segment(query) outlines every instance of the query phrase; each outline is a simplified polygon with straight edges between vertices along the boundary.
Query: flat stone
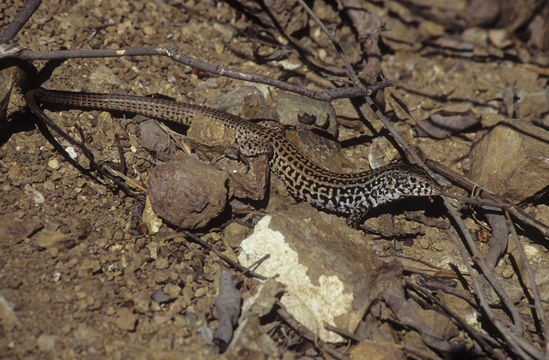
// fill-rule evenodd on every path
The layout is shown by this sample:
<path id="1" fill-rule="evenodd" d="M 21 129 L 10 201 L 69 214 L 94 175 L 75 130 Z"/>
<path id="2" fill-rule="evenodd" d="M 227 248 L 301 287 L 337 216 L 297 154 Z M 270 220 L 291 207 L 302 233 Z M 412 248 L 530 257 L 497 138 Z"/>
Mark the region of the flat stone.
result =
<path id="1" fill-rule="evenodd" d="M 134 315 L 131 310 L 127 308 L 120 308 L 117 313 L 117 317 L 114 321 L 115 325 L 117 325 L 120 329 L 129 331 L 133 331 L 135 330 L 138 317 L 135 313 Z"/>
<path id="2" fill-rule="evenodd" d="M 301 203 L 283 211 L 277 211 L 271 216 L 264 217 L 256 226 L 252 235 L 242 241 L 239 260 L 242 265 L 248 267 L 266 255 L 271 255 L 255 271 L 269 278 L 277 275 L 277 280 L 286 286 L 286 290 L 280 301 L 293 317 L 324 341 L 337 342 L 344 340 L 339 336 L 324 329 L 324 322 L 353 332 L 362 317 L 361 308 L 368 303 L 368 283 L 381 263 L 366 243 L 362 233 L 346 226 L 343 220 L 335 216 L 319 212 L 306 203 Z"/>
<path id="3" fill-rule="evenodd" d="M 166 303 L 173 300 L 175 297 L 176 296 L 171 296 L 167 294 L 161 290 L 157 290 L 152 294 L 151 299 L 155 302 L 159 304 Z"/>
<path id="4" fill-rule="evenodd" d="M 5 332 L 9 332 L 18 324 L 18 320 L 15 312 L 13 308 L 13 304 L 6 299 L 2 293 L 0 293 L 0 323 Z"/>
<path id="5" fill-rule="evenodd" d="M 0 218 L 0 245 L 13 245 L 19 243 L 35 231 L 41 226 L 39 220 L 35 219 L 14 219 L 13 216 L 7 215 Z"/>
<path id="6" fill-rule="evenodd" d="M 335 138 L 337 138 L 338 130 L 335 111 L 329 102 L 317 100 L 285 92 L 282 92 L 273 98 L 274 106 L 278 119 L 282 124 L 289 125 L 298 126 L 302 125 L 299 120 L 300 116 L 304 114 L 310 115 L 315 125 L 324 130 Z"/>
<path id="7" fill-rule="evenodd" d="M 522 131 L 518 131 L 509 126 L 501 125 L 495 126 L 489 133 L 474 144 L 470 154 L 471 164 L 470 178 L 488 190 L 504 197 L 513 202 L 519 202 L 537 193 L 548 186 L 549 174 L 549 144 L 536 139 L 533 135 L 544 136 L 549 139 L 549 132 L 524 123 L 519 125 L 532 135 L 527 135 Z"/>
<path id="8" fill-rule="evenodd" d="M 211 117 L 201 114 L 196 114 L 196 115 L 187 133 L 189 138 L 199 143 L 212 147 L 227 147 L 234 144 L 236 134 L 234 130 L 225 126 L 220 122 L 211 118 Z"/>
<path id="9" fill-rule="evenodd" d="M 158 258 L 155 262 L 155 265 L 156 269 L 162 270 L 167 268 L 169 267 L 169 263 L 167 259 L 168 258 L 160 257 L 162 258 Z"/>
<path id="10" fill-rule="evenodd" d="M 117 77 L 112 69 L 104 65 L 98 65 L 94 70 L 89 76 L 90 83 L 99 84 L 106 84 L 120 86 L 123 84 L 118 77 Z"/>
<path id="11" fill-rule="evenodd" d="M 349 360 L 373 360 L 396 359 L 405 359 L 404 353 L 393 343 L 380 341 L 375 341 L 364 339 L 360 343 L 353 347 L 349 355 Z"/>
<path id="12" fill-rule="evenodd" d="M 167 155 L 170 147 L 170 138 L 168 134 L 160 127 L 157 121 L 153 120 L 147 120 L 139 124 L 140 131 L 142 143 L 142 146 L 146 149 L 153 152 L 158 155 Z"/>
<path id="13" fill-rule="evenodd" d="M 286 130 L 286 137 L 296 146 L 305 153 L 307 157 L 317 164 L 333 171 L 340 172 L 345 172 L 345 169 L 353 166 L 342 154 L 341 149 L 341 145 L 336 141 L 320 135 L 314 132 L 300 128 L 293 130 Z"/>
<path id="14" fill-rule="evenodd" d="M 169 283 L 164 287 L 164 291 L 172 298 L 176 298 L 179 295 L 181 291 L 181 287 L 175 284 Z"/>
<path id="15" fill-rule="evenodd" d="M 32 241 L 35 246 L 45 249 L 50 248 L 56 246 L 60 243 L 69 239 L 71 237 L 67 234 L 65 234 L 55 230 L 47 229 L 43 229 L 32 237 Z"/>
<path id="16" fill-rule="evenodd" d="M 85 257 L 80 263 L 78 267 L 81 271 L 90 270 L 93 274 L 101 269 L 101 265 L 99 259 L 95 258 Z"/>
<path id="17" fill-rule="evenodd" d="M 251 86 L 239 86 L 223 94 L 211 102 L 211 106 L 221 111 L 240 116 L 247 119 L 256 119 L 254 118 L 269 119 L 274 118 L 274 112 L 269 114 L 268 110 L 270 110 L 262 93 L 257 87 Z"/>

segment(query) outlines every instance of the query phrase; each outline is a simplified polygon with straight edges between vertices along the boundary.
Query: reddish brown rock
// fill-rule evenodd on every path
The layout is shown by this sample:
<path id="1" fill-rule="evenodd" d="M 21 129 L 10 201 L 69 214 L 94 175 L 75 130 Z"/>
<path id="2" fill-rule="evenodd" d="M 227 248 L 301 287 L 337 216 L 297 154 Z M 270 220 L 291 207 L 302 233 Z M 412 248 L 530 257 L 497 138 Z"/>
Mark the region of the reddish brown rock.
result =
<path id="1" fill-rule="evenodd" d="M 218 216 L 224 210 L 228 195 L 228 178 L 226 174 L 184 153 L 171 161 L 155 168 L 150 171 L 149 186 L 149 197 L 154 211 L 167 222 L 185 229 L 196 229 L 204 226 L 212 219 Z"/>

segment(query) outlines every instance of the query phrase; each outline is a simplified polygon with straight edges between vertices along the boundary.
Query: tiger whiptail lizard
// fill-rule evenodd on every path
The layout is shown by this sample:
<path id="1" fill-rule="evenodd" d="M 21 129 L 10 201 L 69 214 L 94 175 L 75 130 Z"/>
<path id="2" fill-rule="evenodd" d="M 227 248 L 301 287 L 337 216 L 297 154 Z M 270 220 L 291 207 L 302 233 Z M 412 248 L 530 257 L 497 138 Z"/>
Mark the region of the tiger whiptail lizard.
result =
<path id="1" fill-rule="evenodd" d="M 237 148 L 246 158 L 266 154 L 270 157 L 270 168 L 284 183 L 290 194 L 296 199 L 308 202 L 318 208 L 345 215 L 350 215 L 347 220 L 349 224 L 356 226 L 364 219 L 367 211 L 379 205 L 405 197 L 440 195 L 442 191 L 439 185 L 419 166 L 404 164 L 392 164 L 372 170 L 349 174 L 330 171 L 314 163 L 286 138 L 280 128 L 262 125 L 224 112 L 196 105 L 177 102 L 165 99 L 125 95 L 84 93 L 39 89 L 30 90 L 25 97 L 32 97 L 39 102 L 62 105 L 72 107 L 139 114 L 167 121 L 177 122 L 189 126 L 198 115 L 208 117 L 235 131 Z"/>

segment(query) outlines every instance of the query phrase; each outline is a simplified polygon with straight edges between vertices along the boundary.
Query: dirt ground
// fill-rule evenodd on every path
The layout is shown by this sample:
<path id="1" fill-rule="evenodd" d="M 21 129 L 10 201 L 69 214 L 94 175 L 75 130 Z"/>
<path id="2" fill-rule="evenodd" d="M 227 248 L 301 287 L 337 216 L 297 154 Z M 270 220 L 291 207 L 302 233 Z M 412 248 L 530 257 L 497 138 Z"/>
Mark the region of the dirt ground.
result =
<path id="1" fill-rule="evenodd" d="M 0 230 L 6 238 L 0 240 L 0 294 L 14 314 L 1 316 L 4 326 L 0 333 L 0 358 L 21 358 L 204 359 L 219 356 L 205 339 L 203 323 L 214 330 L 218 325 L 214 303 L 219 289 L 220 265 L 228 267 L 217 255 L 195 243 L 170 236 L 175 230 L 164 225 L 158 233 L 150 236 L 141 224 L 142 202 L 125 194 L 110 183 L 72 165 L 35 124 L 20 93 L 13 92 L 8 111 L 8 122 L 0 148 Z M 400 3 L 388 1 L 372 4 L 385 27 L 379 66 L 385 77 L 396 84 L 385 90 L 383 108 L 399 133 L 423 156 L 442 163 L 460 173 L 469 174 L 476 160 L 470 156 L 471 147 L 498 123 L 511 117 L 503 109 L 516 103 L 506 97 L 520 96 L 520 121 L 543 120 L 549 112 L 546 65 L 530 59 L 535 65 L 527 66 L 520 61 L 521 54 L 510 55 L 498 36 L 483 30 L 466 32 L 465 39 L 485 39 L 485 49 L 476 42 L 470 56 L 458 56 L 447 42 L 436 51 L 427 48 L 428 40 L 450 31 L 438 22 L 418 19 Z M 301 65 L 295 54 L 281 61 L 257 61 L 253 55 L 270 53 L 276 48 L 267 41 L 280 36 L 257 27 L 258 19 L 242 11 L 238 3 L 209 1 L 57 1 L 45 0 L 17 37 L 20 46 L 36 51 L 68 49 L 110 49 L 151 46 L 162 46 L 210 63 L 278 78 L 319 91 L 330 81 Z M 252 85 L 243 81 L 211 76 L 162 57 L 71 59 L 44 69 L 45 61 L 35 61 L 47 88 L 95 92 L 125 92 L 137 95 L 161 94 L 182 101 L 206 105 L 237 86 Z M 137 134 L 138 126 L 116 114 L 74 110 L 47 113 L 72 134 L 78 134 L 78 123 L 99 161 L 118 161 L 116 135 L 128 153 L 131 176 L 137 181 L 152 166 Z M 359 170 L 368 168 L 367 163 L 395 155 L 395 150 L 384 150 L 390 142 L 372 138 L 382 125 L 372 114 L 370 127 L 361 125 L 351 101 L 342 99 L 331 102 L 339 119 L 352 123 L 354 128 L 340 127 L 339 138 L 349 164 Z M 443 231 L 422 224 L 423 234 L 400 241 L 364 233 L 380 254 L 399 254 L 447 269 L 449 263 L 463 262 Z M 462 114 L 472 108 L 481 121 L 465 132 L 440 139 L 414 136 L 414 124 L 441 110 Z M 308 341 L 302 339 L 285 324 L 268 330 L 284 358 L 331 358 Z M 311 19 L 297 37 L 300 46 L 309 50 L 310 56 L 330 67 L 344 68 L 328 41 Z M 413 230 L 419 225 L 406 219 L 402 210 L 397 214 L 375 213 L 365 224 L 378 229 Z M 521 237 L 538 270 L 549 266 L 549 257 L 544 240 L 521 233 Z M 230 254 L 238 253 L 238 244 L 228 244 L 220 220 L 212 228 L 202 229 L 202 239 Z M 352 62 L 360 57 L 360 49 L 349 24 L 339 26 L 336 32 Z M 547 225 L 549 221 L 547 196 L 524 202 L 525 211 Z M 0 30 L 7 25 L 23 2 L 10 0 L 0 6 Z M 315 1 L 314 11 L 329 24 L 335 22 L 337 8 Z M 513 264 L 504 258 L 495 271 L 505 278 L 512 278 Z M 466 224 L 481 238 L 482 224 L 469 212 Z M 440 203 L 421 205 L 443 220 Z M 542 295 L 549 294 L 549 279 L 539 277 Z M 171 297 L 169 301 L 153 301 L 160 292 Z M 402 99 L 408 107 L 409 116 L 395 99 Z M 63 150 L 70 146 L 65 140 L 58 139 Z M 519 296 L 521 311 L 529 307 Z M 260 212 L 254 212 L 251 223 L 258 220 Z M 536 329 L 529 328 L 529 336 L 535 337 Z M 485 255 L 489 245 L 481 244 Z"/>

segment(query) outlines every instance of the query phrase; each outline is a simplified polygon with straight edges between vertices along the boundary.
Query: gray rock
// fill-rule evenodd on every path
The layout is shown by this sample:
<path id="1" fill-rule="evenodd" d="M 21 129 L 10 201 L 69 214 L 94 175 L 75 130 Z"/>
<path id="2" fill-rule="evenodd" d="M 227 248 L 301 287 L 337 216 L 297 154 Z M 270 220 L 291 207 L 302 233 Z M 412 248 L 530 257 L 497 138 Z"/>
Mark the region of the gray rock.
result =
<path id="1" fill-rule="evenodd" d="M 549 174 L 549 143 L 535 139 L 535 135 L 549 140 L 549 133 L 539 128 L 522 123 L 516 126 L 526 131 L 519 131 L 510 126 L 502 125 L 495 126 L 488 134 L 475 143 L 470 153 L 471 165 L 471 179 L 487 189 L 504 197 L 513 202 L 519 202 L 537 193 L 548 186 Z"/>
<path id="2" fill-rule="evenodd" d="M 212 77 L 202 81 L 200 81 L 197 86 L 196 89 L 198 91 L 209 89 L 217 88 L 219 86 L 218 83 L 217 78 L 213 77 Z"/>
<path id="3" fill-rule="evenodd" d="M 305 114 L 313 120 L 314 125 L 330 134 L 337 139 L 338 131 L 335 111 L 329 102 L 316 100 L 284 92 L 282 92 L 273 98 L 275 111 L 278 119 L 282 123 L 288 125 L 298 126 L 303 124 L 298 120 Z"/>
<path id="4" fill-rule="evenodd" d="M 112 69 L 104 65 L 98 65 L 94 70 L 89 76 L 90 83 L 97 84 L 105 84 L 117 86 L 120 86 L 124 83 L 117 77 Z"/>
<path id="5" fill-rule="evenodd" d="M 220 96 L 211 102 L 211 106 L 219 110 L 232 114 L 240 116 L 247 119 L 255 119 L 259 118 L 264 119 L 274 119 L 274 112 L 269 112 L 270 108 L 267 104 L 262 92 L 257 88 L 253 86 L 242 86 L 240 87 L 236 87 L 228 92 Z"/>
<path id="6" fill-rule="evenodd" d="M 170 301 L 174 299 L 175 297 L 167 294 L 161 290 L 157 290 L 152 294 L 151 299 L 155 302 L 159 304 L 165 303 Z"/>
<path id="7" fill-rule="evenodd" d="M 157 121 L 151 120 L 147 120 L 139 124 L 141 137 L 142 141 L 142 146 L 146 149 L 160 155 L 167 155 L 169 149 L 170 139 L 169 135 L 159 126 Z"/>

